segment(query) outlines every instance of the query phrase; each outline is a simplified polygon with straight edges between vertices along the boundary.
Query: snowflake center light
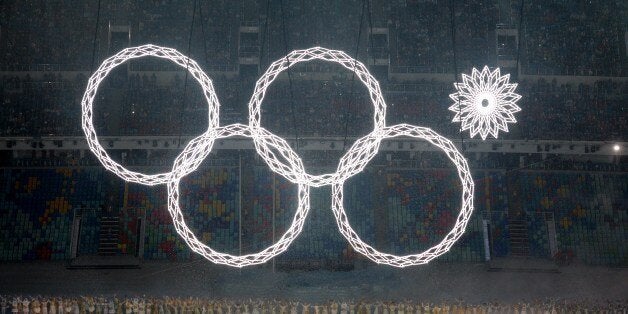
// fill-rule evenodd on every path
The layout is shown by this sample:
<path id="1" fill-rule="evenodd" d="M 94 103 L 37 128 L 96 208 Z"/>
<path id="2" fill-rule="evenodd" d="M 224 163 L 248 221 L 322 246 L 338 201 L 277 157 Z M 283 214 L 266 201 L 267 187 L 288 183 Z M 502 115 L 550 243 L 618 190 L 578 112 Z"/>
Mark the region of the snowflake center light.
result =
<path id="1" fill-rule="evenodd" d="M 483 115 L 488 115 L 492 114 L 495 107 L 496 101 L 495 96 L 492 92 L 484 91 L 486 92 L 482 92 L 477 96 L 476 101 L 476 110 L 477 110 Z"/>

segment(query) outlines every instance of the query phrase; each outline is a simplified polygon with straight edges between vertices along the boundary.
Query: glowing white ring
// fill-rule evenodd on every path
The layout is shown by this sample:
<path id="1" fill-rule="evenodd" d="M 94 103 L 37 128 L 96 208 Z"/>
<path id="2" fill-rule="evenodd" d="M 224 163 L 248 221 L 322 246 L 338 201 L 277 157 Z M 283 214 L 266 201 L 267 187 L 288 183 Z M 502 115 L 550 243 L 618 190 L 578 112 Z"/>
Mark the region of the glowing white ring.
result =
<path id="1" fill-rule="evenodd" d="M 448 251 L 464 232 L 473 210 L 474 183 L 467 162 L 451 141 L 445 138 L 428 128 L 414 126 L 406 124 L 400 124 L 384 128 L 381 132 L 368 135 L 358 140 L 363 143 L 371 143 L 380 142 L 384 139 L 400 136 L 406 136 L 423 139 L 443 150 L 456 167 L 462 184 L 462 204 L 460 212 L 453 228 L 440 243 L 418 254 L 399 256 L 380 252 L 371 246 L 362 241 L 350 225 L 344 209 L 343 198 L 343 187 L 344 181 L 335 182 L 332 186 L 332 210 L 341 233 L 350 243 L 355 250 L 377 263 L 400 267 L 414 265 L 425 264 Z M 350 155 L 345 155 L 342 159 L 351 159 Z M 370 145 L 374 147 L 375 143 Z"/>
<path id="2" fill-rule="evenodd" d="M 208 103 L 209 123 L 208 130 L 219 126 L 219 103 L 210 78 L 203 72 L 195 61 L 183 55 L 174 49 L 157 46 L 149 44 L 125 49 L 105 60 L 89 79 L 82 101 L 82 127 L 90 149 L 105 168 L 127 181 L 151 186 L 168 182 L 171 173 L 145 174 L 128 170 L 111 158 L 100 144 L 93 123 L 93 103 L 99 86 L 106 77 L 114 68 L 128 60 L 148 56 L 152 56 L 170 60 L 189 71 L 201 86 L 205 97 Z M 186 169 L 191 172 L 196 169 Z"/>
<path id="3" fill-rule="evenodd" d="M 300 234 L 309 210 L 309 186 L 303 183 L 298 184 L 298 206 L 291 225 L 276 243 L 259 252 L 240 256 L 223 253 L 214 250 L 197 239 L 193 232 L 188 228 L 179 204 L 179 184 L 182 177 L 189 173 L 186 168 L 193 164 L 200 164 L 208 155 L 215 140 L 232 136 L 242 136 L 252 138 L 260 134 L 271 139 L 269 143 L 276 150 L 283 151 L 288 145 L 284 140 L 263 129 L 253 132 L 249 126 L 238 124 L 233 124 L 209 131 L 191 141 L 176 159 L 172 171 L 172 178 L 167 182 L 168 192 L 168 209 L 173 220 L 176 231 L 184 240 L 193 251 L 201 255 L 212 262 L 237 267 L 241 267 L 263 263 L 285 251 L 292 242 Z M 295 164 L 303 166 L 299 160 L 294 160 Z"/>
<path id="4" fill-rule="evenodd" d="M 337 63 L 349 70 L 354 72 L 357 77 L 367 88 L 374 106 L 374 133 L 385 126 L 386 107 L 378 81 L 374 78 L 363 64 L 349 56 L 345 52 L 317 47 L 307 49 L 293 51 L 286 56 L 272 63 L 267 70 L 257 82 L 255 89 L 249 103 L 249 124 L 254 130 L 261 127 L 261 104 L 268 88 L 281 72 L 298 63 L 316 60 L 322 60 Z M 296 183 L 302 180 L 313 188 L 331 184 L 340 180 L 345 180 L 349 177 L 338 172 L 318 175 L 312 175 L 304 172 L 290 175 L 278 169 L 272 169 L 277 170 L 283 175 L 290 178 L 291 182 Z M 253 137 L 256 149 L 267 164 L 271 163 L 268 152 L 268 147 L 264 141 L 260 141 L 258 137 Z M 368 163 L 375 155 L 361 155 L 360 163 Z M 283 164 L 284 169 L 292 168 Z"/>

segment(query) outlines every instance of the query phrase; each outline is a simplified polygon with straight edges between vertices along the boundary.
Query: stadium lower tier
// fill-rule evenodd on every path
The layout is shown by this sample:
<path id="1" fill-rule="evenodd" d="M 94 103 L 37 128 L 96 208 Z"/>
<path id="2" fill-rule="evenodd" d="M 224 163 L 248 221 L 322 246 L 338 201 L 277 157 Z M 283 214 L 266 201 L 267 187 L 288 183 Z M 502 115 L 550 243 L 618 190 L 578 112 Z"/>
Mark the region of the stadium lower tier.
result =
<path id="1" fill-rule="evenodd" d="M 126 183 L 99 167 L 74 168 L 2 169 L 0 183 L 0 261 L 36 260 L 62 260 L 72 257 L 72 231 L 78 234 L 75 249 L 77 256 L 101 253 L 107 240 L 114 243 L 114 254 L 136 254 L 143 243 L 142 259 L 188 260 L 197 257 L 177 234 L 167 209 L 167 190 L 165 186 L 150 187 Z M 464 235 L 439 261 L 483 261 L 489 252 L 492 258 L 517 255 L 575 260 L 598 265 L 628 265 L 625 242 L 628 237 L 627 226 L 628 174 L 619 172 L 523 171 L 482 170 L 472 173 L 475 180 L 475 210 Z M 413 169 L 370 167 L 344 184 L 344 205 L 350 222 L 362 240 L 381 251 L 400 255 L 418 253 L 440 242 L 453 226 L 460 208 L 461 192 L 458 176 L 453 169 Z M 216 250 L 233 254 L 256 253 L 275 242 L 291 224 L 297 203 L 296 186 L 262 166 L 240 168 L 211 166 L 187 176 L 180 183 L 180 203 L 187 223 L 199 239 Z M 275 259 L 276 266 L 288 268 L 347 267 L 367 260 L 355 252 L 339 232 L 332 212 L 330 187 L 311 189 L 310 210 L 301 234 L 286 251 Z M 113 216 L 116 225 L 104 223 Z"/>

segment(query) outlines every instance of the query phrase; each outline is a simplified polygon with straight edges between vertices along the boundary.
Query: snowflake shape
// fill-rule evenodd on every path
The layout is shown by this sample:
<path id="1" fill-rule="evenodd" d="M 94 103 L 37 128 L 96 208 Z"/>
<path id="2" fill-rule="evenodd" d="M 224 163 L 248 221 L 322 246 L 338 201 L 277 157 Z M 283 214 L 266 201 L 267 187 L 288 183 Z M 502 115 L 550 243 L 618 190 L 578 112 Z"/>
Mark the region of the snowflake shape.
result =
<path id="1" fill-rule="evenodd" d="M 479 133 L 483 140 L 490 134 L 497 139 L 499 129 L 508 133 L 508 128 L 507 123 L 516 123 L 514 113 L 522 110 L 515 103 L 522 97 L 514 92 L 517 86 L 516 83 L 509 84 L 510 75 L 508 74 L 501 76 L 499 67 L 493 71 L 489 70 L 488 66 L 485 66 L 481 72 L 473 68 L 471 77 L 462 73 L 462 83 L 454 83 L 457 92 L 448 96 L 455 102 L 448 109 L 456 113 L 452 122 L 462 122 L 462 127 L 461 131 L 470 130 L 471 138 Z"/>

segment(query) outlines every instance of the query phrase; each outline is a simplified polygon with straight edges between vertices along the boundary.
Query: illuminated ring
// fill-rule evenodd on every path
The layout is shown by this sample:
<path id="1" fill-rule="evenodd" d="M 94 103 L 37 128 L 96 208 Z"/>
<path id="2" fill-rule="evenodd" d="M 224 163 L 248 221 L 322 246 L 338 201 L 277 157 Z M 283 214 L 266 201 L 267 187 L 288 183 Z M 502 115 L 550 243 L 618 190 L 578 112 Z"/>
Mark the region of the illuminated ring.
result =
<path id="1" fill-rule="evenodd" d="M 93 123 L 93 103 L 99 86 L 109 73 L 117 66 L 130 59 L 134 59 L 146 56 L 152 56 L 170 60 L 182 67 L 187 69 L 201 86 L 209 107 L 208 111 L 209 117 L 209 130 L 219 126 L 219 103 L 210 78 L 203 72 L 195 61 L 183 55 L 174 49 L 151 45 L 144 45 L 136 47 L 127 48 L 105 60 L 89 79 L 86 90 L 82 99 L 82 126 L 89 147 L 106 169 L 114 173 L 124 180 L 151 186 L 168 182 L 171 173 L 145 174 L 128 170 L 111 158 L 100 144 Z M 193 172 L 194 169 L 187 169 Z"/>
<path id="2" fill-rule="evenodd" d="M 249 125 L 255 130 L 261 129 L 261 105 L 268 87 L 277 77 L 283 71 L 298 63 L 314 60 L 320 60 L 334 62 L 353 72 L 368 89 L 374 106 L 374 133 L 385 127 L 385 119 L 386 107 L 378 81 L 373 77 L 362 63 L 349 56 L 345 52 L 318 47 L 314 47 L 303 50 L 296 50 L 272 63 L 262 77 L 257 81 L 255 89 L 249 103 Z M 285 171 L 281 169 L 295 169 L 291 166 L 283 165 L 278 169 L 270 168 L 297 184 L 301 179 L 313 188 L 331 184 L 338 181 L 345 180 L 349 177 L 338 172 L 326 174 L 313 175 L 303 172 L 298 174 Z M 272 155 L 269 151 L 269 143 L 261 137 L 253 137 L 256 149 L 262 158 L 270 165 L 272 161 L 268 156 Z M 374 155 L 361 154 L 361 159 L 356 162 L 366 165 Z"/>
<path id="3" fill-rule="evenodd" d="M 298 206 L 292 224 L 276 243 L 259 252 L 240 256 L 218 252 L 201 242 L 187 226 L 179 204 L 179 183 L 182 177 L 190 172 L 186 168 L 193 166 L 197 167 L 209 153 L 215 140 L 232 136 L 242 136 L 250 138 L 257 136 L 263 136 L 271 139 L 270 146 L 280 152 L 284 152 L 289 146 L 286 141 L 263 129 L 253 131 L 249 126 L 238 124 L 234 124 L 209 131 L 191 141 L 176 159 L 172 171 L 172 176 L 167 183 L 168 191 L 168 209 L 173 219 L 175 229 L 193 251 L 201 255 L 212 262 L 237 267 L 241 267 L 263 263 L 285 251 L 301 232 L 309 210 L 309 186 L 303 183 L 298 183 Z M 294 164 L 299 165 L 303 171 L 303 166 L 300 160 L 293 160 Z"/>
<path id="4" fill-rule="evenodd" d="M 335 182 L 332 186 L 332 210 L 341 233 L 350 243 L 355 250 L 377 263 L 386 264 L 397 267 L 403 267 L 414 265 L 425 264 L 448 251 L 453 244 L 459 239 L 464 232 L 473 211 L 473 203 L 474 185 L 468 165 L 466 160 L 456 148 L 451 141 L 443 137 L 430 129 L 406 124 L 399 124 L 385 128 L 380 132 L 363 137 L 357 141 L 372 143 L 380 142 L 384 139 L 400 136 L 406 136 L 423 139 L 443 150 L 447 156 L 455 165 L 462 184 L 462 206 L 454 227 L 441 242 L 419 254 L 415 254 L 400 256 L 379 252 L 374 248 L 362 241 L 350 225 L 344 209 L 343 198 L 343 187 L 344 181 Z M 341 160 L 341 164 L 346 159 L 356 158 L 347 153 Z M 371 144 L 372 148 L 377 145 Z"/>

